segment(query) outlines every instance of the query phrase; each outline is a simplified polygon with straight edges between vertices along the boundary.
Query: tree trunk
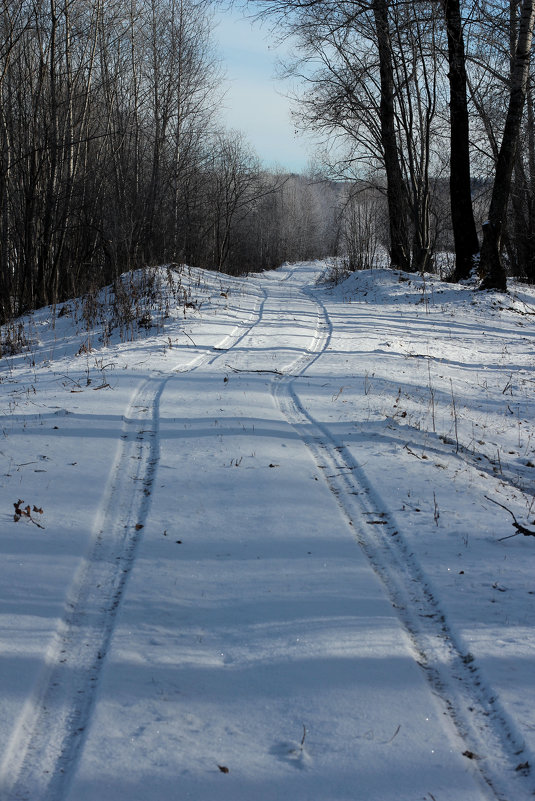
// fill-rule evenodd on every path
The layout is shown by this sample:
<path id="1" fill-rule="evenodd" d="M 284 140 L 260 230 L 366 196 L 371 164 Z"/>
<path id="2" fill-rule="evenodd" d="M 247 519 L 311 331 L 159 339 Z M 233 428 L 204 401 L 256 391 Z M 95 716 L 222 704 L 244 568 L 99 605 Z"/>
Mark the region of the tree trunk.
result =
<path id="1" fill-rule="evenodd" d="M 407 201 L 399 159 L 395 127 L 394 96 L 394 81 L 390 32 L 389 28 L 387 0 L 374 0 L 373 7 L 379 57 L 381 90 L 380 111 L 381 136 L 387 182 L 387 196 L 390 232 L 390 257 L 392 266 L 407 271 L 411 270 L 409 239 L 407 223 Z"/>
<path id="2" fill-rule="evenodd" d="M 465 52 L 459 0 L 444 0 L 444 10 L 447 32 L 450 94 L 450 135 L 451 139 L 450 154 L 450 198 L 455 250 L 455 264 L 454 281 L 467 280 L 474 265 L 474 258 L 479 251 L 479 244 L 473 212 L 471 194 L 469 140 L 469 121 L 467 103 L 467 85 Z"/>
<path id="3" fill-rule="evenodd" d="M 508 109 L 502 141 L 498 157 L 488 218 L 483 227 L 484 234 L 481 255 L 481 268 L 483 275 L 480 289 L 495 289 L 506 291 L 506 272 L 501 256 L 502 237 L 509 198 L 512 177 L 527 87 L 531 47 L 535 17 L 535 0 L 522 0 L 518 38 L 511 73 L 511 85 Z"/>

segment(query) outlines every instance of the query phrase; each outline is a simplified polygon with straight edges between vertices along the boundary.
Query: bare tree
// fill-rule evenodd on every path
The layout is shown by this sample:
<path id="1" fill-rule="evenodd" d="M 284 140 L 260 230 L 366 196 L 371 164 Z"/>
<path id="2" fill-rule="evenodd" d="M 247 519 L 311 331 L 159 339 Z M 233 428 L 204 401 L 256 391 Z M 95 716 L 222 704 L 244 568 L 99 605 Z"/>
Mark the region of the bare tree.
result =
<path id="1" fill-rule="evenodd" d="M 508 106 L 502 141 L 498 155 L 488 218 L 484 225 L 484 234 L 481 255 L 481 270 L 484 276 L 481 285 L 482 289 L 506 289 L 506 272 L 501 256 L 502 239 L 510 193 L 511 183 L 527 89 L 532 39 L 535 20 L 535 0 L 521 0 L 517 40 L 511 67 L 510 89 Z"/>
<path id="2" fill-rule="evenodd" d="M 381 137 L 387 184 L 387 196 L 389 212 L 390 240 L 390 257 L 392 266 L 405 270 L 411 270 L 411 264 L 407 220 L 407 200 L 399 158 L 394 105 L 395 89 L 391 37 L 387 0 L 373 0 L 373 12 L 376 30 L 380 77 L 380 115 Z"/>
<path id="3" fill-rule="evenodd" d="M 456 259 L 454 277 L 457 281 L 468 278 L 475 262 L 475 258 L 479 251 L 479 244 L 472 206 L 469 125 L 465 45 L 459 0 L 443 0 L 443 5 L 447 31 L 450 98 L 450 199 Z"/>
<path id="4" fill-rule="evenodd" d="M 262 14 L 274 17 L 283 28 L 295 35 L 300 53 L 294 64 L 287 66 L 290 72 L 301 75 L 310 86 L 310 90 L 302 99 L 300 121 L 308 127 L 349 143 L 349 152 L 346 163 L 350 170 L 359 162 L 380 163 L 386 179 L 386 191 L 389 211 L 390 253 L 392 265 L 411 270 L 408 195 L 400 161 L 398 120 L 396 113 L 397 88 L 395 78 L 391 23 L 391 0 L 361 0 L 349 4 L 339 0 L 252 0 L 263 7 Z M 306 69 L 313 66 L 313 73 Z"/>
<path id="5" fill-rule="evenodd" d="M 535 114 L 532 90 L 533 76 L 531 76 L 528 85 L 526 100 L 526 113 L 522 132 L 516 156 L 511 196 L 514 238 L 515 248 L 509 250 L 508 254 L 515 274 L 525 279 L 531 283 L 535 283 Z"/>

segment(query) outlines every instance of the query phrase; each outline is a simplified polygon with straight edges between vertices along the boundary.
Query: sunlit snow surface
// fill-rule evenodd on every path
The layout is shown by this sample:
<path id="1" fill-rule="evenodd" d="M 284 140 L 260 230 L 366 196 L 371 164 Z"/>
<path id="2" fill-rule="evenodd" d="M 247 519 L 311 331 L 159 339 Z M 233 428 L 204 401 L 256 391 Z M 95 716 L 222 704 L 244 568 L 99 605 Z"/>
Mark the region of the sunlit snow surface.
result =
<path id="1" fill-rule="evenodd" d="M 326 264 L 305 263 L 242 279 L 185 269 L 176 274 L 198 308 L 175 308 L 153 329 L 113 331 L 105 347 L 71 303 L 68 315 L 41 309 L 26 325 L 29 350 L 0 360 L 0 536 L 2 580 L 0 590 L 1 799 L 91 801 L 216 801 L 458 801 L 530 799 L 535 788 L 529 769 L 535 748 L 534 615 L 535 538 L 514 534 L 513 519 L 535 531 L 534 289 L 513 283 L 505 296 L 383 270 L 358 272 L 336 287 L 315 283 Z M 32 515 L 13 520 L 17 502 Z"/>

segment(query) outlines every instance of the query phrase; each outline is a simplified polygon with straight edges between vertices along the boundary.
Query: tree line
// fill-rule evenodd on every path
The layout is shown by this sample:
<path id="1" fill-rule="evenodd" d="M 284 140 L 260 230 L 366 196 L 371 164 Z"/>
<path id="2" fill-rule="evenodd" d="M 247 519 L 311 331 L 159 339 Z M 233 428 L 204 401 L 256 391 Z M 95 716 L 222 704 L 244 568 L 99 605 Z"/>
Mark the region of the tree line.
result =
<path id="1" fill-rule="evenodd" d="M 351 266 L 371 266 L 376 247 L 386 245 L 392 265 L 406 270 L 430 270 L 437 249 L 451 249 L 455 255 L 454 279 L 465 279 L 478 264 L 484 286 L 504 288 L 507 270 L 535 282 L 535 110 L 530 60 L 535 0 L 415 0 L 252 0 L 261 13 L 273 19 L 279 36 L 292 35 L 296 54 L 286 70 L 304 81 L 296 113 L 296 124 L 323 137 L 326 181 L 265 169 L 240 133 L 225 131 L 217 119 L 221 101 L 221 74 L 212 39 L 212 21 L 208 5 L 194 0 L 0 0 L 0 322 L 24 311 L 75 296 L 116 280 L 122 272 L 150 263 L 181 262 L 231 272 L 262 270 L 289 260 L 347 253 Z"/>
<path id="2" fill-rule="evenodd" d="M 42 305 L 52 304 L 115 281 L 122 272 L 150 263 L 181 262 L 235 273 L 277 266 L 282 261 L 334 251 L 336 230 L 327 197 L 337 193 L 335 186 L 321 189 L 313 180 L 264 169 L 240 133 L 223 131 L 217 116 L 221 103 L 221 74 L 212 39 L 212 20 L 207 6 L 191 0 L 2 0 L 0 6 L 0 322 Z"/>
<path id="3" fill-rule="evenodd" d="M 363 184 L 382 192 L 387 209 L 388 243 L 391 264 L 405 270 L 427 270 L 432 262 L 439 224 L 446 211 L 451 235 L 449 244 L 455 255 L 454 280 L 467 279 L 477 266 L 484 287 L 505 289 L 507 272 L 535 281 L 535 144 L 533 82 L 530 61 L 535 13 L 535 0 L 345 0 L 252 0 L 260 15 L 274 20 L 282 36 L 290 34 L 296 43 L 295 57 L 286 64 L 287 73 L 302 80 L 297 111 L 300 125 L 322 137 L 331 171 L 341 177 L 355 177 L 360 191 Z M 449 209 L 443 207 L 445 179 L 449 184 Z"/>

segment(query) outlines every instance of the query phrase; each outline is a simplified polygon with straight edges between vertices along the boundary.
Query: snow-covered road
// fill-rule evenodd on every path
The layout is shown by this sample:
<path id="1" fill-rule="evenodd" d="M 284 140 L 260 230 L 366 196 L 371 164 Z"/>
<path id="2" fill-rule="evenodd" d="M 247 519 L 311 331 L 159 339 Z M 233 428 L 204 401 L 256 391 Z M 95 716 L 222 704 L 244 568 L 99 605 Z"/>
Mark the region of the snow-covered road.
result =
<path id="1" fill-rule="evenodd" d="M 110 347 L 90 358 L 93 371 L 108 369 L 108 386 L 95 392 L 76 377 L 75 359 L 62 354 L 41 368 L 12 365 L 11 379 L 34 381 L 37 412 L 19 395 L 4 429 L 4 455 L 11 460 L 1 487 L 2 499 L 39 502 L 44 530 L 5 515 L 6 579 L 1 618 L 4 655 L 1 798 L 37 801 L 226 801 L 483 801 L 522 801 L 532 796 L 529 709 L 534 690 L 523 686 L 533 667 L 533 650 L 517 655 L 525 639 L 517 634 L 531 612 L 518 601 L 506 614 L 515 616 L 509 661 L 500 669 L 486 669 L 498 627 L 488 610 L 463 608 L 479 594 L 478 573 L 470 591 L 457 582 L 480 557 L 483 546 L 495 556 L 487 527 L 498 508 L 474 511 L 471 525 L 483 531 L 483 542 L 465 543 L 464 514 L 491 490 L 467 458 L 459 468 L 459 422 L 430 364 L 440 337 L 458 355 L 460 341 L 471 347 L 466 330 L 457 336 L 448 310 L 399 301 L 395 316 L 375 304 L 343 302 L 343 296 L 315 286 L 320 264 L 301 264 L 251 279 L 212 278 L 204 311 L 166 331 L 167 350 L 156 337 Z M 406 390 L 430 384 L 432 426 L 408 426 L 415 400 Z M 450 377 L 443 352 L 442 382 L 450 382 L 454 408 L 468 360 Z M 513 539 L 516 557 L 524 566 L 533 546 Z M 503 677 L 514 666 L 519 687 L 508 695 Z M 469 357 L 484 358 L 475 331 Z M 79 393 L 59 383 L 60 374 L 78 383 Z M 427 342 L 426 367 L 413 351 Z M 377 385 L 390 379 L 395 392 L 377 391 Z M 440 413 L 450 428 L 439 432 Z M 521 601 L 534 607 L 526 589 Z"/>

